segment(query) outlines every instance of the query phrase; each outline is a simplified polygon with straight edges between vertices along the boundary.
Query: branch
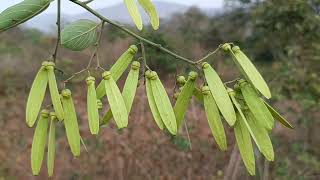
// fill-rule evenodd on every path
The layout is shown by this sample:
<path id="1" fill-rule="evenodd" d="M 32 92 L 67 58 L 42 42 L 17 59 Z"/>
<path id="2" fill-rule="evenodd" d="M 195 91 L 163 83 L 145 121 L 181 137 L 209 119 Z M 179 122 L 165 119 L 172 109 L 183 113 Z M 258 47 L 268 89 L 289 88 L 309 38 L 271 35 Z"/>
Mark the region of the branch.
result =
<path id="1" fill-rule="evenodd" d="M 181 56 L 165 48 L 160 44 L 155 43 L 149 40 L 142 37 L 121 25 L 106 18 L 100 14 L 96 11 L 91 8 L 84 3 L 78 0 L 69 0 L 72 2 L 82 7 L 94 15 L 101 20 L 110 24 L 125 32 L 135 38 L 149 45 L 159 49 L 160 50 L 168 54 L 177 59 L 185 62 L 195 66 L 197 65 L 197 63 L 187 58 Z"/>
<path id="2" fill-rule="evenodd" d="M 88 1 L 84 1 L 81 3 L 88 4 L 94 1 L 95 0 L 86 0 Z"/>
<path id="3" fill-rule="evenodd" d="M 57 23 L 56 21 L 57 29 L 57 40 L 55 50 L 53 56 L 53 62 L 56 63 L 56 61 L 58 50 L 59 45 L 60 41 L 61 27 L 61 0 L 58 0 L 57 7 Z"/>

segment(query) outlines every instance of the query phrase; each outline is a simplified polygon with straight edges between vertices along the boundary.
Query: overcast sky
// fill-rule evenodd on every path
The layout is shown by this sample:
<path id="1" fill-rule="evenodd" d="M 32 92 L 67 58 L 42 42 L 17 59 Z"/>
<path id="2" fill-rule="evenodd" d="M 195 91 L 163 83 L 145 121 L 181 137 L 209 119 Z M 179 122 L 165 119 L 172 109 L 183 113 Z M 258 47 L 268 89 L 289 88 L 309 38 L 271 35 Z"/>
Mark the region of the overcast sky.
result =
<path id="1" fill-rule="evenodd" d="M 203 7 L 218 8 L 222 7 L 223 4 L 223 0 L 156 0 L 159 1 L 164 1 L 178 3 L 188 5 L 195 5 Z M 64 7 L 63 12 L 69 14 L 75 14 L 81 12 L 85 11 L 84 10 L 66 0 L 62 0 L 63 6 Z M 124 1 L 122 0 L 96 0 L 93 2 L 89 4 L 94 8 L 101 8 L 113 5 L 118 3 L 122 3 Z M 23 0 L 0 0 L 0 12 L 7 8 L 8 7 L 17 3 L 21 2 Z M 56 1 L 51 4 L 49 8 L 46 12 L 55 12 L 56 8 Z"/>

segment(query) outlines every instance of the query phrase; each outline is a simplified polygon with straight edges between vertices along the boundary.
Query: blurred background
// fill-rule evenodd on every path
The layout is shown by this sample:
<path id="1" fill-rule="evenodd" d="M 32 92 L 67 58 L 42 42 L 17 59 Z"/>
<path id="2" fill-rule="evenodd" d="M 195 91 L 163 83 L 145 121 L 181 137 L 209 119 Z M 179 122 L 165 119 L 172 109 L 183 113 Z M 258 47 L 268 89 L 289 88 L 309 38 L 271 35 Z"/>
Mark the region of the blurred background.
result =
<path id="1" fill-rule="evenodd" d="M 228 152 L 222 152 L 218 150 L 210 131 L 203 108 L 196 100 L 192 101 L 186 117 L 186 126 L 181 129 L 178 137 L 172 138 L 160 131 L 152 119 L 142 81 L 137 93 L 127 129 L 118 132 L 113 122 L 107 127 L 102 128 L 98 137 L 90 135 L 87 122 L 86 107 L 85 75 L 76 78 L 67 86 L 72 89 L 82 135 L 88 151 L 83 146 L 80 158 L 74 159 L 70 152 L 62 124 L 58 125 L 55 171 L 53 179 L 180 179 L 272 179 L 287 180 L 320 179 L 320 136 L 317 130 L 320 126 L 320 0 L 245 0 L 199 1 L 154 1 L 161 18 L 161 27 L 156 32 L 146 25 L 143 31 L 138 33 L 190 59 L 199 59 L 223 42 L 234 42 L 252 59 L 270 86 L 273 96 L 270 103 L 280 111 L 294 126 L 294 130 L 287 129 L 277 123 L 271 135 L 275 153 L 275 162 L 267 163 L 257 151 L 256 155 L 257 175 L 250 178 L 234 146 L 235 142 L 233 130 L 225 124 L 228 140 Z M 0 180 L 31 179 L 47 179 L 47 173 L 45 160 L 39 177 L 32 177 L 30 165 L 30 152 L 34 128 L 28 128 L 25 123 L 25 104 L 32 81 L 42 62 L 53 53 L 56 40 L 54 4 L 47 11 L 23 25 L 0 34 Z M 106 24 L 99 54 L 100 60 L 104 68 L 108 69 L 129 46 L 138 43 L 129 36 Z M 187 75 L 189 67 L 150 47 L 146 47 L 148 64 L 159 73 L 168 91 L 172 95 L 176 74 Z M 64 74 L 57 72 L 58 79 L 62 81 L 86 66 L 93 49 L 88 49 L 81 52 L 73 52 L 60 48 L 58 58 L 57 67 L 64 70 Z M 125 7 L 120 1 L 97 1 L 91 5 L 106 17 L 125 24 L 136 32 Z M 229 55 L 221 52 L 208 60 L 220 74 L 224 81 L 230 81 L 240 76 Z M 94 18 L 87 13 L 78 9 L 75 5 L 66 4 L 62 16 L 63 25 L 80 18 Z M 2 10 L 19 1 L 0 2 Z M 122 87 L 126 74 L 118 83 Z M 101 77 L 97 72 L 96 77 Z"/>

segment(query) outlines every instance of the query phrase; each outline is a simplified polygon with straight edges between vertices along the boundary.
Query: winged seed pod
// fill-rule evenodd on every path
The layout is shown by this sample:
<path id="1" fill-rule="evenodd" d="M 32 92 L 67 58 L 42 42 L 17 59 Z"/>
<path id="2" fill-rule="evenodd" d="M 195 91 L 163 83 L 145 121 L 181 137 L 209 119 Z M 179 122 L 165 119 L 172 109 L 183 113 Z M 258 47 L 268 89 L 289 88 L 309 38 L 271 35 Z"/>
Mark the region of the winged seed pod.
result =
<path id="1" fill-rule="evenodd" d="M 146 83 L 145 84 L 146 88 L 146 92 L 149 105 L 151 111 L 155 121 L 159 128 L 162 130 L 164 129 L 164 124 L 162 120 L 154 98 L 151 85 L 151 70 L 150 72 L 149 70 L 145 72 Z"/>
<path id="2" fill-rule="evenodd" d="M 71 151 L 73 154 L 76 157 L 80 155 L 80 134 L 79 129 L 76 112 L 74 106 L 74 104 L 72 98 L 72 94 L 70 90 L 68 89 L 64 89 L 61 94 L 62 96 L 62 100 L 65 116 L 64 120 L 64 124 L 68 141 Z"/>
<path id="3" fill-rule="evenodd" d="M 95 135 L 98 134 L 99 130 L 99 114 L 97 100 L 95 86 L 95 78 L 91 76 L 89 76 L 88 78 L 87 76 L 86 82 L 88 90 L 87 91 L 87 109 L 89 126 L 90 132 Z"/>
<path id="4" fill-rule="evenodd" d="M 247 80 L 260 92 L 267 98 L 271 98 L 271 93 L 269 88 L 262 76 L 251 61 L 250 60 L 241 50 L 238 46 L 231 47 L 229 44 L 223 44 L 223 49 L 230 52 L 234 58 L 233 58 L 235 63 Z"/>
<path id="5" fill-rule="evenodd" d="M 45 68 L 48 62 L 44 61 L 35 78 L 31 87 L 28 98 L 26 106 L 26 122 L 29 127 L 33 126 L 37 118 L 43 101 L 45 94 L 48 82 L 48 78 L 46 68 Z"/>
<path id="6" fill-rule="evenodd" d="M 239 112 L 236 113 L 237 117 L 237 120 L 234 126 L 234 130 L 237 143 L 242 159 L 247 170 L 251 176 L 255 175 L 255 160 L 253 148 L 249 131 Z"/>
<path id="7" fill-rule="evenodd" d="M 132 19 L 139 30 L 142 30 L 143 26 L 141 15 L 140 15 L 138 7 L 136 3 L 136 0 L 124 0 L 125 4 L 127 7 L 129 13 Z"/>
<path id="8" fill-rule="evenodd" d="M 151 0 L 138 0 L 138 1 L 141 6 L 146 12 L 148 15 L 150 19 L 151 24 L 154 30 L 157 30 L 159 27 L 160 22 L 159 21 L 159 17 L 155 7 L 152 2 Z"/>
<path id="9" fill-rule="evenodd" d="M 185 77 L 183 76 L 178 76 L 177 79 L 177 84 L 179 87 L 183 87 L 185 85 L 186 81 Z"/>
<path id="10" fill-rule="evenodd" d="M 102 76 L 104 80 L 106 93 L 114 119 L 119 129 L 126 127 L 127 127 L 128 123 L 128 113 L 124 100 L 118 87 L 113 79 L 112 75 L 110 71 L 107 71 L 103 73 Z"/>
<path id="11" fill-rule="evenodd" d="M 241 117 L 241 119 L 246 126 L 246 127 L 250 133 L 251 135 L 251 136 L 255 142 L 259 149 L 260 149 L 261 146 L 259 141 L 257 139 L 254 133 L 251 129 L 251 127 L 250 127 L 244 114 L 242 108 L 243 110 L 243 106 L 239 103 L 244 103 L 244 101 L 243 100 L 239 102 L 236 98 L 236 96 L 240 96 L 241 95 L 240 92 L 236 92 L 230 88 L 228 88 L 228 92 L 231 99 L 233 103 L 236 108 L 237 112 Z M 237 115 L 237 120 L 240 119 L 240 117 L 239 119 Z"/>
<path id="12" fill-rule="evenodd" d="M 52 177 L 54 169 L 55 153 L 55 147 L 56 149 L 55 140 L 55 136 L 56 126 L 55 124 L 57 120 L 56 114 L 53 112 L 51 112 L 50 115 L 51 118 L 49 131 L 48 144 L 47 161 L 48 176 L 51 177 Z"/>
<path id="13" fill-rule="evenodd" d="M 232 126 L 233 126 L 236 120 L 236 115 L 231 101 L 229 97 L 226 89 L 222 81 L 214 69 L 208 63 L 204 62 L 202 65 L 202 68 L 204 72 L 205 76 L 207 82 L 213 97 L 222 115 L 231 127 Z"/>
<path id="14" fill-rule="evenodd" d="M 169 131 L 171 134 L 176 135 L 177 133 L 177 123 L 174 111 L 167 93 L 158 76 L 156 72 L 152 71 L 150 75 L 150 82 L 152 90 L 153 95 L 155 100 L 155 103 L 159 111 L 162 120 L 166 127 Z"/>
<path id="15" fill-rule="evenodd" d="M 56 115 L 59 120 L 63 120 L 64 118 L 63 112 L 63 108 L 61 103 L 60 96 L 57 85 L 56 80 L 55 74 L 54 72 L 55 64 L 52 62 L 48 62 L 47 66 L 46 67 L 48 76 L 49 86 L 50 93 L 51 97 L 51 99 Z"/>
<path id="16" fill-rule="evenodd" d="M 31 166 L 33 175 L 39 175 L 39 173 L 41 169 L 43 158 L 45 150 L 46 143 L 47 137 L 47 132 L 49 121 L 49 111 L 47 110 L 42 110 L 40 114 L 38 122 L 34 133 L 32 145 L 31 154 Z"/>
<path id="17" fill-rule="evenodd" d="M 283 125 L 288 128 L 293 129 L 295 128 L 279 113 L 270 105 L 265 101 L 263 99 L 264 104 L 265 104 L 272 115 L 273 117 Z"/>
<path id="18" fill-rule="evenodd" d="M 196 79 L 198 76 L 198 74 L 196 72 L 192 71 L 189 74 L 188 79 L 183 87 L 182 92 L 181 90 L 179 97 L 178 95 L 177 100 L 174 107 L 174 111 L 176 119 L 177 125 L 178 130 L 184 119 L 184 117 L 188 107 L 188 105 L 193 95 L 194 90 L 196 85 Z"/>
<path id="19" fill-rule="evenodd" d="M 139 75 L 140 63 L 137 61 L 133 61 L 130 72 L 129 73 L 124 85 L 122 93 L 122 96 L 124 100 L 128 113 L 128 114 L 130 113 L 133 102 L 136 92 L 138 84 L 139 79 Z M 110 120 L 112 117 L 112 111 L 109 109 L 103 119 L 103 124 L 107 124 Z"/>
<path id="20" fill-rule="evenodd" d="M 210 88 L 207 86 L 203 86 L 202 89 L 202 91 L 204 99 L 204 106 L 209 125 L 213 136 L 220 149 L 223 151 L 226 151 L 227 149 L 227 142 L 225 133 L 224 129 L 219 112 L 218 108 L 214 99 L 211 92 L 210 93 Z"/>
<path id="21" fill-rule="evenodd" d="M 268 131 L 262 126 L 261 125 L 249 110 L 245 111 L 244 112 L 245 116 L 249 125 L 257 140 L 258 143 L 259 141 L 259 146 L 257 146 L 260 151 L 265 157 L 268 161 L 273 161 L 274 159 L 274 152 L 273 148 L 272 143 L 268 134 Z"/>
<path id="22" fill-rule="evenodd" d="M 260 98 L 258 94 L 251 85 L 244 80 L 240 80 L 239 83 L 240 88 L 245 101 L 251 111 L 255 117 L 266 129 L 271 130 L 273 129 L 274 125 L 274 120 L 271 114 L 266 106 Z"/>
<path id="23" fill-rule="evenodd" d="M 114 81 L 118 81 L 118 80 L 122 75 L 125 71 L 129 65 L 131 63 L 134 56 L 138 51 L 138 47 L 135 45 L 131 45 L 128 50 L 123 53 L 118 59 L 115 64 L 111 67 L 110 71 L 114 80 Z M 100 99 L 106 94 L 105 89 L 104 80 L 102 80 L 98 86 L 96 90 L 97 94 L 97 98 Z"/>

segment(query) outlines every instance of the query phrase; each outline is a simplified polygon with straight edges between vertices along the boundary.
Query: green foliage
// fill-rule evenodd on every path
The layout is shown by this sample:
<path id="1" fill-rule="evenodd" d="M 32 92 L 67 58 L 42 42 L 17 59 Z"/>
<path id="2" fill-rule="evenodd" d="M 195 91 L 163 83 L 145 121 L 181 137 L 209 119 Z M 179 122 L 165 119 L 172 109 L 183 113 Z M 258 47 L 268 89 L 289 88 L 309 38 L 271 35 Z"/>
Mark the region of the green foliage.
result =
<path id="1" fill-rule="evenodd" d="M 90 20 L 86 20 L 82 19 L 84 20 L 79 20 L 70 24 L 69 24 L 65 27 L 61 33 L 61 42 L 62 46 L 68 49 L 75 51 L 80 51 L 96 43 L 97 37 L 97 33 L 96 29 L 100 25 Z"/>
<path id="2" fill-rule="evenodd" d="M 16 26 L 32 18 L 40 13 L 46 9 L 49 5 L 51 1 L 52 0 L 25 0 L 20 3 L 8 8 L 1 13 L 0 16 L 0 32 L 6 31 L 6 30 Z"/>

